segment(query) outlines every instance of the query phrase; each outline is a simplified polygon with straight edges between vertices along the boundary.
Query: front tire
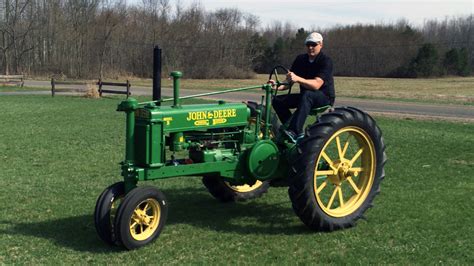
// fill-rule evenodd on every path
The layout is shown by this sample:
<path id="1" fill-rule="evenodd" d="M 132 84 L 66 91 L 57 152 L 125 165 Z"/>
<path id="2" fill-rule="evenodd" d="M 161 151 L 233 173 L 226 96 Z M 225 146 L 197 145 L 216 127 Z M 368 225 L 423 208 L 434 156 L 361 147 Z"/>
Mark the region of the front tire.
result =
<path id="1" fill-rule="evenodd" d="M 166 200 L 163 193 L 156 188 L 147 186 L 148 187 L 136 187 L 127 194 L 124 199 L 118 210 L 115 222 L 115 227 L 119 238 L 124 247 L 130 250 L 139 248 L 155 240 L 161 232 L 165 224 L 167 218 L 168 208 Z"/>
<path id="2" fill-rule="evenodd" d="M 116 234 L 114 227 L 114 223 L 116 212 L 123 198 L 125 193 L 124 186 L 124 182 L 119 182 L 110 186 L 103 191 L 99 197 L 96 203 L 94 214 L 94 221 L 96 230 L 99 236 L 102 240 L 108 244 L 113 245 L 118 245 Z"/>
<path id="3" fill-rule="evenodd" d="M 363 111 L 350 107 L 337 108 L 332 112 L 322 115 L 317 123 L 307 129 L 304 140 L 297 145 L 297 155 L 294 159 L 291 174 L 291 183 L 288 191 L 294 211 L 305 224 L 312 229 L 330 231 L 354 226 L 356 222 L 372 204 L 373 199 L 380 192 L 380 183 L 385 176 L 384 167 L 386 160 L 385 147 L 381 131 L 371 117 Z"/>

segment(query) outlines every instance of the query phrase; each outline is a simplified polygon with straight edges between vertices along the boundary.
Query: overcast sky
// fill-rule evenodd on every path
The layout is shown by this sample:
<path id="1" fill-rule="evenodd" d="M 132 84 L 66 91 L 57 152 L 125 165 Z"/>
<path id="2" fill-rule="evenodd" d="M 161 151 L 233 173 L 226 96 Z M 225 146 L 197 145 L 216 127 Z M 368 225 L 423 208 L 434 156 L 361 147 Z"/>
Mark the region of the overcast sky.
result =
<path id="1" fill-rule="evenodd" d="M 234 1 L 212 0 L 169 0 L 172 5 L 179 1 L 182 5 L 187 6 L 193 3 L 200 3 L 206 10 L 211 11 L 221 8 L 237 8 L 241 11 L 253 14 L 259 17 L 261 22 L 261 27 L 278 20 L 282 21 L 289 22 L 297 27 L 304 27 L 305 29 L 318 28 L 324 28 L 336 25 L 344 25 L 360 23 L 366 24 L 383 23 L 391 23 L 403 18 L 416 25 L 421 25 L 425 19 L 443 19 L 447 16 L 462 16 L 474 13 L 474 0 L 400 0 L 396 1 L 382 0 L 325 0 L 321 1 L 315 0 L 294 0 L 290 1 L 274 0 L 242 0 Z M 141 2 L 141 0 L 128 0 L 129 3 L 137 2 Z"/>

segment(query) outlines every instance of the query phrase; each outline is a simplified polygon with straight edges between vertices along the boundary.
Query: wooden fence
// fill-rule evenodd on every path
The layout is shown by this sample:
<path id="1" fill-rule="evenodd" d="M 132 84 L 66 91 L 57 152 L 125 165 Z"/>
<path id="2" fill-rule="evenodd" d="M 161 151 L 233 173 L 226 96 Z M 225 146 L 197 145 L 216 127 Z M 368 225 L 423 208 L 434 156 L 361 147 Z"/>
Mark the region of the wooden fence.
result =
<path id="1" fill-rule="evenodd" d="M 103 82 L 100 78 L 99 80 L 97 83 L 97 84 L 99 87 L 99 94 L 101 98 L 103 93 L 122 94 L 126 94 L 128 99 L 131 94 L 130 90 L 131 86 L 129 80 L 126 80 L 126 83 L 107 82 Z M 103 89 L 103 86 L 125 87 L 126 87 L 126 91 L 115 90 Z"/>
<path id="2" fill-rule="evenodd" d="M 51 93 L 53 98 L 57 92 L 85 92 L 85 87 L 89 83 L 85 82 L 67 81 L 58 81 L 53 78 L 51 80 Z M 84 86 L 82 87 L 78 87 L 74 88 L 70 86 L 77 85 Z"/>
<path id="3" fill-rule="evenodd" d="M 13 85 L 23 87 L 24 85 L 24 76 L 22 75 L 0 75 L 0 84 L 4 86 Z"/>
<path id="4" fill-rule="evenodd" d="M 58 81 L 53 78 L 51 80 L 51 93 L 53 98 L 57 92 L 84 92 L 86 91 L 85 87 L 90 83 L 85 82 L 65 81 Z M 128 79 L 125 83 L 109 82 L 103 82 L 100 78 L 99 81 L 95 84 L 99 87 L 98 91 L 101 98 L 103 93 L 122 94 L 126 94 L 128 99 L 131 94 L 130 89 L 131 85 Z M 104 89 L 104 86 L 124 87 L 127 89 L 124 91 L 120 90 L 116 90 Z M 74 85 L 79 85 L 83 87 L 70 87 Z"/>

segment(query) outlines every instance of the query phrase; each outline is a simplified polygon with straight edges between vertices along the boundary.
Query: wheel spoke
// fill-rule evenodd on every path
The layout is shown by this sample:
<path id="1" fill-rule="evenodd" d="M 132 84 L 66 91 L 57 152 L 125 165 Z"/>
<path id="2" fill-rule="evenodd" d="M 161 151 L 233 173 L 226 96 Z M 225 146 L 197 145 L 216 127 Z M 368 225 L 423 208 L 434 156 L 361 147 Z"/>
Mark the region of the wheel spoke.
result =
<path id="1" fill-rule="evenodd" d="M 135 221 L 130 225 L 130 229 L 132 230 L 136 227 L 138 223 Z"/>
<path id="2" fill-rule="evenodd" d="M 357 194 L 360 194 L 361 191 L 357 186 L 354 181 L 353 181 L 351 176 L 350 176 L 346 179 L 350 184 L 351 186 Z"/>
<path id="3" fill-rule="evenodd" d="M 332 194 L 332 195 L 327 206 L 325 207 L 329 209 L 330 209 L 332 205 L 338 190 L 338 187 L 336 187 Z"/>
<path id="4" fill-rule="evenodd" d="M 140 221 L 139 220 L 139 216 L 135 213 L 133 213 L 131 217 L 131 221 L 132 220 L 136 222 Z"/>
<path id="5" fill-rule="evenodd" d="M 149 208 L 149 203 L 147 202 L 143 209 L 144 212 L 146 213 Z"/>
<path id="6" fill-rule="evenodd" d="M 327 154 L 323 151 L 321 154 L 321 155 L 326 161 L 329 165 L 332 170 L 333 168 L 333 172 L 334 171 L 338 170 L 334 167 L 334 163 L 333 162 Z"/>
<path id="7" fill-rule="evenodd" d="M 355 161 L 359 158 L 362 153 L 364 149 L 365 148 L 361 148 L 354 156 L 351 160 L 350 163 L 350 165 L 353 165 Z"/>
<path id="8" fill-rule="evenodd" d="M 342 157 L 344 157 L 346 152 L 347 152 L 347 150 L 349 146 L 349 139 L 348 137 L 344 145 L 342 152 Z"/>
<path id="9" fill-rule="evenodd" d="M 321 182 L 321 185 L 317 188 L 316 193 L 318 194 L 326 187 L 328 182 L 327 181 L 326 179 L 322 184 Z"/>
<path id="10" fill-rule="evenodd" d="M 321 176 L 334 175 L 336 174 L 334 170 L 319 170 L 315 172 L 316 177 L 317 176 Z"/>
<path id="11" fill-rule="evenodd" d="M 349 169 L 348 172 L 349 173 L 353 176 L 355 177 L 359 175 L 360 173 L 364 171 L 364 168 L 360 167 L 353 167 Z"/>
<path id="12" fill-rule="evenodd" d="M 342 190 L 341 186 L 338 186 L 337 188 L 339 196 L 339 201 L 341 209 L 343 206 L 344 208 L 344 203 Z"/>
<path id="13" fill-rule="evenodd" d="M 340 138 L 338 135 L 336 138 L 336 141 L 338 153 L 340 160 L 343 160 L 344 159 L 344 155 L 342 151 L 340 140 Z"/>
<path id="14" fill-rule="evenodd" d="M 149 226 L 153 218 L 153 216 L 149 216 L 147 214 L 144 220 L 144 224 L 148 226 Z"/>
<path id="15" fill-rule="evenodd" d="M 142 212 L 138 209 L 135 209 L 133 215 L 136 217 L 140 217 L 140 212 Z"/>

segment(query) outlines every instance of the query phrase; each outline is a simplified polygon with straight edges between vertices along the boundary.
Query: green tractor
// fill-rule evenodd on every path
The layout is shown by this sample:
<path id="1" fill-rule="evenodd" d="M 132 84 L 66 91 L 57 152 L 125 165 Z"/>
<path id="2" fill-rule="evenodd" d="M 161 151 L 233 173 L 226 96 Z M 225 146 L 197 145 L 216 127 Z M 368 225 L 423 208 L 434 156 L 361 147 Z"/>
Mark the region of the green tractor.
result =
<path id="1" fill-rule="evenodd" d="M 141 103 L 131 98 L 120 103 L 117 110 L 126 113 L 126 144 L 125 158 L 121 165 L 123 180 L 106 188 L 97 200 L 94 216 L 96 229 L 101 239 L 112 245 L 121 245 L 127 249 L 139 248 L 155 240 L 163 229 L 167 217 L 168 205 L 164 194 L 153 186 L 137 186 L 137 182 L 181 176 L 202 176 L 203 183 L 213 197 L 223 202 L 247 200 L 262 196 L 272 186 L 287 186 L 293 209 L 303 223 L 311 229 L 322 231 L 330 231 L 354 226 L 356 222 L 372 204 L 373 199 L 379 192 L 380 183 L 384 177 L 385 149 L 381 131 L 374 120 L 367 113 L 352 107 L 336 107 L 326 106 L 314 110 L 308 119 L 304 139 L 295 144 L 287 140 L 281 132 L 284 127 L 272 111 L 271 100 L 277 92 L 271 84 L 212 92 L 183 97 L 179 95 L 181 72 L 172 72 L 174 92 L 173 98 Z M 189 98 L 261 88 L 264 92 L 261 103 L 229 103 L 222 101 L 210 104 L 181 105 L 181 101 Z M 270 76 L 275 75 L 276 85 L 284 84 L 278 80 L 277 67 Z M 172 106 L 161 106 L 161 102 L 173 101 Z"/>

